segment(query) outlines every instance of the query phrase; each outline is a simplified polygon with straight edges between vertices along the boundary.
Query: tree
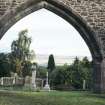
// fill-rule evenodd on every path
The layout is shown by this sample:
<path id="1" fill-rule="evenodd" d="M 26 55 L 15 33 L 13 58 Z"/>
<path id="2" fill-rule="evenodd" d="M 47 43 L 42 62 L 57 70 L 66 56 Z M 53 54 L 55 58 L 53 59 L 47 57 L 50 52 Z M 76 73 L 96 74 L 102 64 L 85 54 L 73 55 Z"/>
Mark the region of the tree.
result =
<path id="1" fill-rule="evenodd" d="M 1 53 L 0 54 L 0 77 L 3 77 L 10 76 L 11 68 L 9 60 L 9 54 Z"/>
<path id="2" fill-rule="evenodd" d="M 82 77 L 81 79 L 82 75 L 81 77 L 82 74 L 81 69 L 80 60 L 76 57 L 73 64 L 72 69 L 73 73 L 72 84 L 75 88 L 81 88 L 82 86 Z"/>
<path id="3" fill-rule="evenodd" d="M 40 78 L 45 79 L 46 78 L 46 74 L 47 70 L 46 67 L 40 66 L 38 66 L 37 71 L 37 77 Z"/>
<path id="4" fill-rule="evenodd" d="M 53 54 L 52 53 L 49 57 L 48 63 L 48 67 L 47 68 L 49 71 L 50 74 L 55 68 L 55 63 Z"/>
<path id="5" fill-rule="evenodd" d="M 24 61 L 28 59 L 30 55 L 30 51 L 29 47 L 30 49 L 31 39 L 32 38 L 28 37 L 28 30 L 24 30 L 20 32 L 19 35 L 18 39 L 13 41 L 11 45 L 11 50 L 12 52 L 14 57 L 19 59 L 20 60 L 24 60 Z"/>
<path id="6" fill-rule="evenodd" d="M 11 58 L 13 63 L 14 61 L 15 66 L 15 70 L 21 77 L 23 73 L 21 72 L 25 72 L 24 69 L 27 64 L 26 63 L 25 65 L 26 61 L 31 61 L 32 57 L 33 59 L 33 53 L 34 55 L 33 51 L 30 51 L 30 45 L 32 41 L 30 36 L 29 38 L 28 36 L 28 30 L 24 30 L 20 32 L 19 35 L 18 39 L 13 41 L 11 45 Z"/>
<path id="7" fill-rule="evenodd" d="M 86 84 L 88 89 L 90 88 L 92 79 L 92 68 L 91 64 L 92 65 L 90 61 L 89 61 L 87 57 L 84 57 L 83 60 L 80 60 L 76 57 L 73 63 L 70 65 L 57 66 L 56 69 L 53 70 L 50 77 L 51 78 L 50 83 L 51 84 L 52 84 L 51 86 L 63 85 L 64 87 L 64 85 L 67 86 L 71 86 L 77 89 L 82 89 L 83 84 L 83 80 L 86 80 Z"/>
<path id="8" fill-rule="evenodd" d="M 89 58 L 85 57 L 81 60 L 80 60 L 76 57 L 73 64 L 69 66 L 73 67 L 72 68 L 72 84 L 75 88 L 80 89 L 82 89 L 83 84 L 83 80 L 86 80 L 86 83 L 88 89 L 90 86 L 90 84 L 92 80 L 92 67 L 91 62 L 87 59 Z"/>
<path id="9" fill-rule="evenodd" d="M 51 82 L 53 83 L 50 83 L 54 86 L 62 84 L 65 85 L 63 84 L 67 84 L 67 80 L 65 79 L 69 79 L 68 75 L 65 74 L 67 74 L 67 70 L 68 66 L 66 65 L 62 65 L 64 66 L 57 66 L 56 69 L 53 70 L 51 74 L 51 78 L 52 78 Z"/>
<path id="10" fill-rule="evenodd" d="M 92 62 L 89 61 L 87 57 L 84 57 L 82 61 L 81 62 L 82 67 L 83 71 L 82 69 L 84 76 L 83 77 L 86 81 L 86 87 L 89 89 L 91 89 L 92 83 L 93 81 L 92 76 L 93 68 L 92 70 L 93 66 L 92 68 Z"/>
<path id="11" fill-rule="evenodd" d="M 27 76 L 31 76 L 32 75 L 32 71 L 31 66 L 32 68 L 32 63 L 29 61 L 25 61 L 24 64 L 22 75 L 23 77 Z"/>

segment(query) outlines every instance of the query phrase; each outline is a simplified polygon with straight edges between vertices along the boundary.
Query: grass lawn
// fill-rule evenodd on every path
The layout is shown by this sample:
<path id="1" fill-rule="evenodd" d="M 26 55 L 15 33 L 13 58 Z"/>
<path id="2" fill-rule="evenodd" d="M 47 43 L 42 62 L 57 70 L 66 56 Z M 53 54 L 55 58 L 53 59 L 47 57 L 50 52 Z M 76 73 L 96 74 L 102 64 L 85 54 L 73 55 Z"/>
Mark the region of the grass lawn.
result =
<path id="1" fill-rule="evenodd" d="M 58 92 L 9 92 L 3 91 L 1 92 L 0 93 L 0 105 L 105 105 L 105 95 L 98 95 L 87 92 L 60 92 L 56 91 Z"/>

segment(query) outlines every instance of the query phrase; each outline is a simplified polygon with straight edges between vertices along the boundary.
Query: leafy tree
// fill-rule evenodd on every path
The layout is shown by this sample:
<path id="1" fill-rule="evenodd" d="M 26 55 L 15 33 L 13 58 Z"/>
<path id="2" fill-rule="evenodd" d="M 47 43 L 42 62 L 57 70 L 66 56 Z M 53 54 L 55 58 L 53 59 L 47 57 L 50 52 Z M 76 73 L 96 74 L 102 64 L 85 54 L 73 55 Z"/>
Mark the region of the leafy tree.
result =
<path id="1" fill-rule="evenodd" d="M 74 64 L 69 65 L 57 66 L 56 69 L 53 70 L 51 74 L 51 81 L 50 79 L 51 83 L 49 84 L 53 84 L 50 86 L 65 85 L 70 85 L 77 89 L 82 89 L 83 84 L 83 80 L 86 80 L 86 83 L 88 90 L 91 86 L 91 82 L 90 82 L 92 79 L 92 67 L 91 62 L 86 58 L 88 57 L 84 57 L 83 60 L 80 60 L 76 57 L 73 63 Z"/>
<path id="2" fill-rule="evenodd" d="M 11 46 L 11 50 L 13 54 L 14 57 L 19 59 L 20 60 L 24 60 L 24 61 L 28 59 L 30 55 L 30 48 L 29 50 L 31 42 L 31 38 L 29 37 L 28 36 L 28 30 L 24 30 L 20 32 L 19 35 L 18 39 L 12 42 Z"/>
<path id="3" fill-rule="evenodd" d="M 75 88 L 81 88 L 82 86 L 82 80 L 81 76 L 82 78 L 81 74 L 82 75 L 80 62 L 78 58 L 76 57 L 73 64 L 72 69 L 73 73 L 72 84 Z"/>
<path id="4" fill-rule="evenodd" d="M 9 60 L 8 54 L 2 53 L 0 53 L 0 77 L 3 77 L 10 76 L 11 68 Z"/>
<path id="5" fill-rule="evenodd" d="M 19 35 L 18 39 L 13 41 L 11 45 L 11 53 L 6 53 L 8 54 L 2 53 L 0 53 L 0 74 L 1 78 L 3 76 L 10 76 L 10 72 L 17 72 L 19 76 L 23 76 L 25 77 L 26 75 L 30 75 L 31 71 L 31 61 L 35 58 L 35 54 L 33 50 L 30 51 L 31 37 L 28 37 L 28 30 L 24 30 L 20 32 Z"/>
<path id="6" fill-rule="evenodd" d="M 92 76 L 93 68 L 92 70 L 93 66 L 92 68 L 92 62 L 89 61 L 87 57 L 84 57 L 82 61 L 81 62 L 82 67 L 84 76 L 82 77 L 86 80 L 86 84 L 87 88 L 91 89 L 92 83 Z"/>
<path id="7" fill-rule="evenodd" d="M 52 86 L 55 85 L 65 84 L 66 82 L 66 72 L 67 66 L 57 66 L 56 69 L 53 70 L 51 74 L 51 79 L 52 77 L 51 84 Z"/>
<path id="8" fill-rule="evenodd" d="M 46 73 L 47 71 L 46 67 L 40 66 L 37 68 L 37 77 L 40 78 L 45 79 L 46 77 Z"/>
<path id="9" fill-rule="evenodd" d="M 76 57 L 73 64 L 71 65 L 72 67 L 72 84 L 75 88 L 79 89 L 77 88 L 82 88 L 83 84 L 83 80 L 86 80 L 86 83 L 88 89 L 90 86 L 90 84 L 92 80 L 92 67 L 91 63 L 86 56 L 85 58 L 84 56 L 83 60 L 80 60 Z"/>
<path id="10" fill-rule="evenodd" d="M 15 67 L 15 72 L 17 72 L 21 77 L 23 73 L 22 73 L 23 71 L 26 75 L 27 73 L 24 72 L 27 71 L 25 67 L 27 65 L 26 61 L 31 61 L 33 57 L 34 59 L 35 56 L 33 55 L 35 55 L 33 51 L 30 51 L 31 37 L 28 37 L 28 30 L 24 30 L 20 32 L 19 35 L 18 39 L 13 41 L 11 45 L 11 58 L 13 63 L 14 61 Z"/>
<path id="11" fill-rule="evenodd" d="M 22 73 L 23 77 L 27 76 L 31 76 L 32 75 L 32 71 L 31 66 L 32 68 L 32 63 L 29 61 L 25 61 L 24 63 L 23 72 Z"/>

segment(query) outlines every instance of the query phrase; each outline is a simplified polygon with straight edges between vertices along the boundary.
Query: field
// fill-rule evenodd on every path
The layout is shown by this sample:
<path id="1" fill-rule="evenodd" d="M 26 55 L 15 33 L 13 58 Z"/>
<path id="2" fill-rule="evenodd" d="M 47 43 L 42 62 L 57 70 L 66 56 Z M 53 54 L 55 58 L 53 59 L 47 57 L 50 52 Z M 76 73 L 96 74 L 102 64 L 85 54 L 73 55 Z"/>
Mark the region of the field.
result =
<path id="1" fill-rule="evenodd" d="M 105 95 L 94 94 L 87 92 L 60 92 L 56 91 L 48 92 L 15 92 L 1 91 L 0 94 L 0 105 L 105 105 Z"/>

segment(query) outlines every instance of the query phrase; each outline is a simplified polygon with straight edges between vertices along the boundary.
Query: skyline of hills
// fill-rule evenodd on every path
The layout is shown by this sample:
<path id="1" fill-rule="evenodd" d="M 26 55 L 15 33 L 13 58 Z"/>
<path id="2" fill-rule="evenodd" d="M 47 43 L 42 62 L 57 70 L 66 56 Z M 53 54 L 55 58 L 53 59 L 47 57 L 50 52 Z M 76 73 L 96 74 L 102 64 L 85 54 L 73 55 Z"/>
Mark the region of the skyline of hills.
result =
<path id="1" fill-rule="evenodd" d="M 54 55 L 54 58 L 56 65 L 61 65 L 68 64 L 72 64 L 74 60 L 76 57 L 76 56 L 70 56 L 58 55 Z M 36 54 L 36 61 L 39 65 L 43 66 L 47 66 L 49 55 L 45 54 Z M 85 56 L 77 56 L 81 61 Z M 87 57 L 89 60 L 90 62 L 92 59 L 92 58 L 88 56 Z"/>

